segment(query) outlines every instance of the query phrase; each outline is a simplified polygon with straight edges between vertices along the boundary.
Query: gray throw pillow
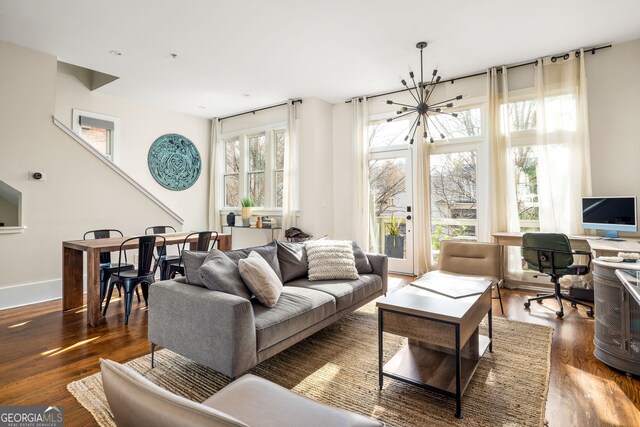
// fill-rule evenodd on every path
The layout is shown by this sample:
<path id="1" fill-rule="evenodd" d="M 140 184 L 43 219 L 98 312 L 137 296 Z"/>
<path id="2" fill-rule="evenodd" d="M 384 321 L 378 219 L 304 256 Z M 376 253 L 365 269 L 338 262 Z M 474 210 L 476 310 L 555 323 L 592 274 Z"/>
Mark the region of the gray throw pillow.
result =
<path id="1" fill-rule="evenodd" d="M 304 247 L 304 243 L 293 243 L 276 241 L 277 247 L 277 256 L 282 277 L 282 282 L 285 283 L 300 278 L 306 277 L 308 273 L 308 264 L 306 252 Z"/>
<path id="2" fill-rule="evenodd" d="M 263 257 L 274 271 L 280 280 L 282 281 L 282 276 L 278 260 L 276 243 L 274 241 L 266 245 L 227 251 L 224 253 L 237 265 L 239 260 L 247 258 L 253 250 Z"/>
<path id="3" fill-rule="evenodd" d="M 239 272 L 236 264 L 224 253 L 216 249 L 212 249 L 199 269 L 198 273 L 204 285 L 209 289 L 237 295 L 250 301 L 251 293 L 243 281 Z"/>
<path id="4" fill-rule="evenodd" d="M 373 269 L 370 263 L 368 258 L 364 252 L 355 241 L 352 241 L 353 252 L 356 266 L 356 268 L 359 274 L 368 274 L 373 272 Z"/>
<path id="5" fill-rule="evenodd" d="M 201 267 L 209 253 L 209 252 L 192 251 L 186 250 L 182 252 L 183 260 L 183 267 L 184 265 L 186 283 L 197 286 L 205 287 L 198 273 L 198 269 Z"/>

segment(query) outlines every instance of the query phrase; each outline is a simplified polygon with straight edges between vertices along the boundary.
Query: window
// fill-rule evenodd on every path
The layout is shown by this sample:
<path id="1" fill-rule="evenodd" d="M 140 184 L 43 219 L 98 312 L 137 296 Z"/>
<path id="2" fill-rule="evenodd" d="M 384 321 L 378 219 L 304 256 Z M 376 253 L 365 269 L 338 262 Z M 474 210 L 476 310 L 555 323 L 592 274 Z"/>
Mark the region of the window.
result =
<path id="1" fill-rule="evenodd" d="M 441 241 L 454 239 L 477 240 L 478 213 L 477 204 L 478 200 L 477 189 L 477 151 L 465 151 L 452 153 L 434 154 L 430 156 L 430 186 L 432 241 L 432 261 L 437 263 L 437 255 L 439 251 Z"/>
<path id="2" fill-rule="evenodd" d="M 256 207 L 267 208 L 282 208 L 282 202 L 284 158 L 285 129 L 270 127 L 260 129 L 250 133 L 240 133 L 223 135 L 222 140 L 224 152 L 223 179 L 224 192 L 223 199 L 225 208 L 236 208 L 240 206 L 240 200 L 244 197 L 250 197 Z"/>
<path id="3" fill-rule="evenodd" d="M 282 207 L 283 202 L 284 174 L 283 176 L 285 148 L 285 134 L 284 130 L 274 132 L 275 139 L 274 162 L 275 197 L 274 206 L 278 207 Z"/>
<path id="4" fill-rule="evenodd" d="M 225 206 L 240 206 L 239 193 L 240 154 L 240 143 L 238 139 L 228 141 L 224 141 L 225 164 L 224 169 L 224 194 Z"/>
<path id="5" fill-rule="evenodd" d="M 429 127 L 431 132 L 435 135 L 443 135 L 447 139 L 452 139 L 472 137 L 477 137 L 481 135 L 481 112 L 480 107 L 476 108 L 461 110 L 456 110 L 457 118 L 446 114 L 434 114 L 430 119 Z"/>
<path id="6" fill-rule="evenodd" d="M 114 162 L 117 128 L 120 121 L 116 118 L 107 116 L 73 109 L 73 131 L 88 143 L 102 155 Z"/>
<path id="7" fill-rule="evenodd" d="M 372 150 L 388 148 L 398 148 L 402 145 L 406 146 L 409 143 L 405 139 L 408 133 L 412 123 L 412 121 L 405 119 L 401 119 L 390 122 L 386 122 L 386 120 L 377 120 L 370 123 L 368 128 L 369 148 Z"/>

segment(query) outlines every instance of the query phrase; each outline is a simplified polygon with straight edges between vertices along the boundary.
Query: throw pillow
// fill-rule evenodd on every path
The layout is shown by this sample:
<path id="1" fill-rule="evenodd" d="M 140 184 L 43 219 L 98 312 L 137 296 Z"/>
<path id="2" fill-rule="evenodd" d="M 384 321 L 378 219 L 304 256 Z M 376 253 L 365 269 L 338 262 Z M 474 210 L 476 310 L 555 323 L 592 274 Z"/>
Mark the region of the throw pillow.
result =
<path id="1" fill-rule="evenodd" d="M 276 241 L 277 247 L 277 256 L 280 268 L 283 283 L 307 276 L 308 272 L 308 263 L 304 243 L 293 243 Z"/>
<path id="2" fill-rule="evenodd" d="M 184 267 L 185 273 L 185 278 L 187 283 L 196 286 L 205 287 L 198 273 L 198 269 L 201 267 L 209 253 L 210 252 L 204 252 L 184 250 L 182 262 Z"/>
<path id="3" fill-rule="evenodd" d="M 318 280 L 337 279 L 352 279 L 354 280 L 359 278 L 355 263 L 352 243 L 348 241 L 322 240 L 306 242 L 305 247 L 307 255 L 309 268 L 308 273 L 310 281 Z"/>
<path id="4" fill-rule="evenodd" d="M 249 300 L 251 297 L 251 293 L 244 283 L 239 273 L 238 268 L 234 262 L 222 252 L 216 249 L 212 249 L 205 259 L 202 265 L 198 270 L 198 275 L 205 286 L 209 289 L 236 295 Z"/>
<path id="5" fill-rule="evenodd" d="M 352 241 L 352 244 L 356 268 L 359 274 L 365 274 L 372 273 L 373 269 L 370 263 L 368 258 L 364 252 L 355 241 Z"/>
<path id="6" fill-rule="evenodd" d="M 237 265 L 239 260 L 242 259 L 247 258 L 250 253 L 254 251 L 261 255 L 265 259 L 281 281 L 283 281 L 277 256 L 277 249 L 275 241 L 262 246 L 234 250 L 225 252 L 225 254 Z"/>
<path id="7" fill-rule="evenodd" d="M 247 257 L 238 261 L 238 270 L 243 280 L 256 297 L 258 301 L 267 307 L 272 307 L 276 304 L 283 289 L 283 284 L 264 258 L 253 250 Z"/>

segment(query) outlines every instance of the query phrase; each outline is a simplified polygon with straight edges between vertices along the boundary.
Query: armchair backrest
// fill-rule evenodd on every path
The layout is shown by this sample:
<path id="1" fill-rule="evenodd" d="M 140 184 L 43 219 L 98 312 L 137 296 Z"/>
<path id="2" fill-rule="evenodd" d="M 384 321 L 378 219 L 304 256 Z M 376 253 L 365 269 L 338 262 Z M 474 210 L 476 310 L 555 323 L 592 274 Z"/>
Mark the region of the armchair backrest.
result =
<path id="1" fill-rule="evenodd" d="M 120 427 L 146 426 L 171 427 L 179 425 L 187 425 L 196 427 L 247 426 L 246 424 L 223 412 L 176 395 L 158 386 L 145 378 L 139 373 L 128 367 L 109 360 L 100 360 L 104 391 L 111 410 L 114 415 L 116 424 Z"/>
<path id="2" fill-rule="evenodd" d="M 461 274 L 493 277 L 498 279 L 501 277 L 500 270 L 501 261 L 500 250 L 500 245 L 491 243 L 466 242 L 446 240 L 441 242 L 438 269 L 444 271 L 452 273 Z"/>
<path id="3" fill-rule="evenodd" d="M 555 273 L 556 270 L 565 268 L 573 264 L 574 260 L 571 250 L 571 245 L 567 236 L 560 233 L 524 233 L 523 240 L 522 254 L 530 269 L 536 270 L 545 273 Z"/>

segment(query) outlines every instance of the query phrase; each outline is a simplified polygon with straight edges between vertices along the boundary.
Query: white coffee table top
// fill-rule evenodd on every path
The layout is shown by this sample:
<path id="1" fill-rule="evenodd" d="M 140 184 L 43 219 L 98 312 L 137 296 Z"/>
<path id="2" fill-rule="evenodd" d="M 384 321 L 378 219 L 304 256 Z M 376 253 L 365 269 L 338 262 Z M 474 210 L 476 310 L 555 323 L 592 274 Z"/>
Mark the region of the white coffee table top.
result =
<path id="1" fill-rule="evenodd" d="M 452 298 L 439 293 L 429 291 L 413 285 L 408 285 L 401 289 L 377 301 L 376 306 L 383 309 L 453 322 L 458 324 L 465 315 L 476 303 L 484 293 L 491 291 L 491 281 L 487 280 L 483 282 L 484 290 L 482 293 L 462 298 Z M 448 286 L 445 282 L 442 286 Z"/>

